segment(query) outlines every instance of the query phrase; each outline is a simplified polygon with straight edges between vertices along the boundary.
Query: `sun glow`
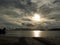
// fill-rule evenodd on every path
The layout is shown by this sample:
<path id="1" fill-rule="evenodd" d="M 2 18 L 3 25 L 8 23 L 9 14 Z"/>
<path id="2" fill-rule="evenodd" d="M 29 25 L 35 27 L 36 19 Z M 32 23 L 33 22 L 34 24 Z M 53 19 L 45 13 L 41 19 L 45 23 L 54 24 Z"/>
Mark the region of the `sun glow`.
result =
<path id="1" fill-rule="evenodd" d="M 33 15 L 32 20 L 37 22 L 41 21 L 41 16 L 38 14 L 34 14 L 34 17 Z"/>
<path id="2" fill-rule="evenodd" d="M 33 31 L 34 38 L 35 37 L 40 37 L 41 35 L 41 31 Z"/>

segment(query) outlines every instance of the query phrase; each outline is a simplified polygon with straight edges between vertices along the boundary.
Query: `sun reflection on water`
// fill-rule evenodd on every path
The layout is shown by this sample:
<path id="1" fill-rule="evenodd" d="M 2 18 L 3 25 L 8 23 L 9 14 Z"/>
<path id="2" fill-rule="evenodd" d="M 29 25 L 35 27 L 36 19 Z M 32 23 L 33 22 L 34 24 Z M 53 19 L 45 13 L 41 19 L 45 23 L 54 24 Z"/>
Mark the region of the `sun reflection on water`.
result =
<path id="1" fill-rule="evenodd" d="M 40 37 L 41 35 L 41 31 L 33 31 L 33 36 L 36 37 Z"/>

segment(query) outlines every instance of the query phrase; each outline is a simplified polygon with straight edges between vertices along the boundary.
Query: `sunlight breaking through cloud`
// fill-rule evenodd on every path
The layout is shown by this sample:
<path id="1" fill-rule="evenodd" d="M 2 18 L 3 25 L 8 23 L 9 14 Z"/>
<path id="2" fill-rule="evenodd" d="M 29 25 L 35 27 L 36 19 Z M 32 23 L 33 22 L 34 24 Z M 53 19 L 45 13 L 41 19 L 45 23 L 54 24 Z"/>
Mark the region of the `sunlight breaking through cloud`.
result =
<path id="1" fill-rule="evenodd" d="M 19 26 L 22 26 L 23 24 L 23 22 L 27 22 L 28 24 L 24 23 L 24 26 L 23 27 L 27 26 L 28 27 L 27 25 L 29 24 L 33 25 L 35 26 L 35 22 L 34 24 L 31 19 L 32 19 L 31 17 L 33 16 L 33 19 L 33 20 L 38 21 L 42 21 L 37 24 L 36 25 L 37 29 L 39 25 L 41 27 L 46 26 L 44 27 L 48 26 L 47 27 L 49 26 L 52 27 L 50 26 L 54 27 L 54 24 L 56 27 L 60 27 L 59 25 L 60 25 L 59 21 L 60 22 L 59 18 L 60 20 L 60 15 L 59 17 L 60 13 L 60 4 L 59 0 L 23 0 L 25 1 L 19 0 L 13 0 L 9 1 L 5 0 L 4 4 L 3 2 L 4 0 L 3 1 L 1 0 L 0 4 L 1 2 L 0 9 L 0 24 L 2 25 L 6 25 L 4 26 L 8 25 L 6 23 L 8 23 L 9 27 L 10 26 L 12 25 L 9 25 L 11 23 L 13 25 L 15 25 L 15 24 Z M 39 16 L 34 16 L 34 13 L 39 13 Z M 5 23 L 1 23 L 4 22 L 5 22 Z M 10 3 L 11 2 L 13 3 Z M 20 2 L 21 2 L 21 3 L 20 4 Z M 5 5 L 5 6 L 4 7 L 4 5 Z M 32 15 L 32 13 L 33 13 L 33 14 Z M 41 14 L 40 15 L 40 13 L 41 13 Z M 32 23 L 30 23 L 30 22 L 31 22 Z M 56 22 L 57 23 L 55 23 L 55 22 Z M 45 25 L 42 25 L 43 24 Z M 50 25 L 51 24 L 53 25 Z"/>

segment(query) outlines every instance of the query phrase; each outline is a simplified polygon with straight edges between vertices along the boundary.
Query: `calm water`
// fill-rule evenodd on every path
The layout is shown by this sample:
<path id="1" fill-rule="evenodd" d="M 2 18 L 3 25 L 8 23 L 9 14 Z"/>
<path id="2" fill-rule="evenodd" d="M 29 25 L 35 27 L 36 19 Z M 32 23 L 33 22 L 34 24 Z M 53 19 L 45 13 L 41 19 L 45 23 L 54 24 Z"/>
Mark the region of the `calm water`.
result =
<path id="1" fill-rule="evenodd" d="M 27 37 L 23 39 L 23 38 L 22 38 L 22 40 L 20 40 L 21 41 L 23 40 L 24 41 L 25 40 L 25 42 L 27 42 L 29 44 L 33 45 L 32 43 L 34 43 L 34 45 L 43 45 L 44 44 L 45 45 L 46 43 L 44 43 L 44 41 L 47 42 L 49 41 L 49 45 L 52 42 L 53 44 L 60 45 L 60 31 L 39 31 L 39 30 L 36 31 L 36 30 L 35 31 L 19 31 L 19 30 L 10 30 L 10 31 L 6 31 L 6 34 L 5 35 L 0 35 L 1 37 L 0 37 L 0 41 L 1 43 L 0 44 L 5 44 L 9 42 L 9 44 L 8 45 L 10 44 L 11 45 L 13 41 L 13 43 L 17 43 L 17 45 L 18 45 L 18 41 L 20 44 L 19 39 L 20 39 L 20 37 Z M 33 38 L 29 38 L 29 37 L 38 37 L 38 39 L 42 39 L 42 40 L 40 40 L 40 42 Z M 43 38 L 40 38 L 40 37 L 43 37 Z M 41 43 L 41 41 L 43 41 L 43 42 Z M 22 45 L 24 42 L 22 42 Z M 48 40 L 46 41 L 46 39 Z M 45 38 L 45 37 L 47 37 Z M 7 36 L 7 37 L 6 36 Z M 15 37 L 14 37 L 15 36 Z M 18 37 L 18 38 L 17 38 Z M 1 40 L 2 40 L 2 41 Z M 39 42 L 39 43 L 38 42 Z M 47 44 L 48 45 L 48 44 Z"/>
<path id="2" fill-rule="evenodd" d="M 22 31 L 16 30 L 12 30 L 10 31 L 6 31 L 6 35 L 4 36 L 10 36 L 23 37 L 58 37 L 59 36 L 60 38 L 60 31 L 42 31 L 36 30 L 38 31 L 34 30 L 36 31 Z"/>

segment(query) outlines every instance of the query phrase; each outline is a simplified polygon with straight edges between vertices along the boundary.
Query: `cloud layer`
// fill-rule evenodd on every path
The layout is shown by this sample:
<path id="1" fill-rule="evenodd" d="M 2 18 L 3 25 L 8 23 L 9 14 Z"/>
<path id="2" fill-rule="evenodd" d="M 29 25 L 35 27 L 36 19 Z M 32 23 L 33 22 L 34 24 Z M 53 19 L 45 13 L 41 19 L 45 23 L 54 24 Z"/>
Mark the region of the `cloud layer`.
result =
<path id="1" fill-rule="evenodd" d="M 31 26 L 31 28 L 33 24 L 35 26 L 32 28 L 41 28 L 39 27 L 46 28 L 56 28 L 54 27 L 60 28 L 59 24 L 60 26 L 60 1 L 58 0 L 1 0 L 0 3 L 0 22 L 1 26 L 0 27 L 14 28 L 13 27 L 15 28 L 20 27 L 26 27 Z M 34 13 L 41 13 L 43 17 L 47 19 L 47 20 L 42 22 L 42 23 L 35 24 L 32 22 L 31 21 L 30 17 L 33 16 Z"/>

